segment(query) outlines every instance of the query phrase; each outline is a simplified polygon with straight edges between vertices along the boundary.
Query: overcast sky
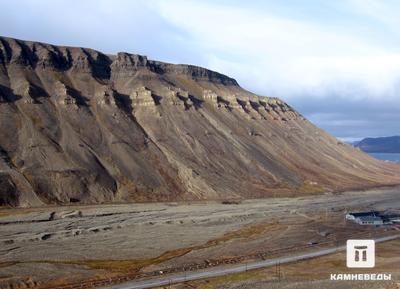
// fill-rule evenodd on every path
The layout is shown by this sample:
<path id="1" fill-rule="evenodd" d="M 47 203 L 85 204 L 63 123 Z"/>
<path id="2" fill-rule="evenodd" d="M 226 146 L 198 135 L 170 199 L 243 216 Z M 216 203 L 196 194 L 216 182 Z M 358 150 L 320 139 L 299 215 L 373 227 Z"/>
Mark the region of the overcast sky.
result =
<path id="1" fill-rule="evenodd" d="M 17 1 L 1 0 L 0 35 L 55 44 L 88 47 L 111 53 L 122 51 L 147 55 L 149 58 L 176 63 L 188 63 L 203 66 L 223 73 L 235 78 L 242 87 L 262 95 L 281 97 L 313 122 L 337 137 L 349 140 L 372 136 L 400 135 L 400 0 L 349 0 L 325 1 L 321 0 L 249 1 L 208 0 L 202 1 L 178 0 L 131 1 L 125 0 L 55 0 Z"/>

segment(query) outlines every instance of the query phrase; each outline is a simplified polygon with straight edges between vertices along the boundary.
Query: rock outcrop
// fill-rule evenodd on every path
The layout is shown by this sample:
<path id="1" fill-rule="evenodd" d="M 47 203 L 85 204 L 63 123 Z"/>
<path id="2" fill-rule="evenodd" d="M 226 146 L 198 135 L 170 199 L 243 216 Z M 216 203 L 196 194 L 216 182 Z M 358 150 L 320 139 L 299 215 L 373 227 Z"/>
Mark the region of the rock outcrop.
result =
<path id="1" fill-rule="evenodd" d="M 150 60 L 144 56 L 125 53 L 107 55 L 91 49 L 59 46 L 1 37 L 0 45 L 0 205 L 30 206 L 76 202 L 89 203 L 132 201 L 167 201 L 285 196 L 328 190 L 339 190 L 400 183 L 400 166 L 379 161 L 348 145 L 342 143 L 316 127 L 279 98 L 258 96 L 242 89 L 234 79 L 213 71 L 191 65 L 177 65 Z"/>

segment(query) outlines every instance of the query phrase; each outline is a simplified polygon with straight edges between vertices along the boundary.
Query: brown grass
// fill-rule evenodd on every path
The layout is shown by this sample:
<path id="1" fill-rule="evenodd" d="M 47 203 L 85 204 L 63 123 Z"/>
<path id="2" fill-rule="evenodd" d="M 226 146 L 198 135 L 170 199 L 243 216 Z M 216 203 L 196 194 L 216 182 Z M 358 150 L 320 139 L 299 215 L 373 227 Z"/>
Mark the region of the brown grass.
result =
<path id="1" fill-rule="evenodd" d="M 218 277 L 208 280 L 202 280 L 198 281 L 190 282 L 188 288 L 205 289 L 213 289 L 221 286 L 222 285 L 226 286 L 229 284 L 241 282 L 248 280 L 255 279 L 265 279 L 267 275 L 266 276 L 265 271 L 261 272 L 262 271 L 250 271 L 248 272 L 240 273 L 228 275 L 220 277 Z M 271 277 L 273 273 L 271 269 Z"/>
<path id="2" fill-rule="evenodd" d="M 210 240 L 202 244 L 184 248 L 174 249 L 176 250 L 167 251 L 155 258 L 143 259 L 113 260 L 89 260 L 55 261 L 28 261 L 31 263 L 37 263 L 70 264 L 84 266 L 91 269 L 104 270 L 112 272 L 131 273 L 139 272 L 143 268 L 152 265 L 156 265 L 187 254 L 192 251 L 204 249 L 219 245 L 228 242 L 239 239 L 246 239 L 253 238 L 268 231 L 275 231 L 281 229 L 283 225 L 276 223 L 260 223 L 245 227 L 235 231 L 229 232 L 215 239 Z"/>
<path id="3" fill-rule="evenodd" d="M 2 261 L 4 262 L 0 262 L 0 268 L 7 267 L 17 264 L 17 262 L 11 261 Z"/>
<path id="4" fill-rule="evenodd" d="M 229 242 L 235 239 L 247 239 L 255 237 L 264 233 L 268 230 L 269 231 L 275 231 L 283 228 L 285 225 L 280 224 L 277 222 L 273 223 L 261 223 L 249 226 L 250 227 L 245 227 L 235 231 L 229 232 L 218 238 L 210 240 L 202 246 L 205 248 L 218 245 L 221 243 Z M 197 249 L 203 249 L 202 247 Z"/>
<path id="5" fill-rule="evenodd" d="M 327 190 L 322 186 L 317 184 L 314 184 L 309 182 L 305 182 L 300 186 L 296 187 L 294 191 L 296 197 L 297 196 L 300 194 L 318 194 L 323 193 Z"/>
<path id="6" fill-rule="evenodd" d="M 9 207 L 0 207 L 0 218 L 3 217 L 19 215 L 27 214 L 32 212 L 34 210 L 30 209 L 13 209 Z"/>
<path id="7" fill-rule="evenodd" d="M 73 264 L 83 265 L 93 269 L 102 269 L 112 271 L 123 271 L 136 272 L 147 266 L 159 264 L 187 254 L 192 251 L 205 249 L 238 239 L 247 239 L 255 237 L 269 230 L 275 231 L 276 230 L 282 228 L 282 225 L 277 223 L 261 223 L 239 229 L 235 231 L 229 232 L 218 238 L 210 240 L 203 244 L 193 246 L 185 248 L 181 248 L 165 252 L 156 258 L 136 260 L 87 260 L 70 262 Z"/>
<path id="8" fill-rule="evenodd" d="M 328 279 L 330 273 L 348 272 L 345 263 L 345 255 L 344 252 L 318 258 L 282 265 L 281 270 L 282 278 L 287 279 L 293 277 L 308 280 Z M 222 276 L 204 280 L 191 281 L 183 287 L 176 285 L 175 288 L 215 289 L 213 288 L 226 288 L 228 284 L 239 283 L 243 281 L 254 281 L 276 279 L 275 267 L 264 268 L 266 269 L 253 270 L 246 272 Z M 376 268 L 370 269 L 364 269 L 363 272 L 400 272 L 400 259 L 398 253 L 398 247 L 400 244 L 400 240 L 396 240 L 378 244 L 378 256 L 383 255 L 379 260 L 380 264 L 380 269 Z M 397 261 L 393 262 L 392 257 L 395 256 Z"/>
<path id="9" fill-rule="evenodd" d="M 61 264 L 68 264 L 82 266 L 95 270 L 105 270 L 105 272 L 97 273 L 91 280 L 105 280 L 114 277 L 120 277 L 137 273 L 145 267 L 162 263 L 175 258 L 183 256 L 191 251 L 204 249 L 222 244 L 228 242 L 241 239 L 250 239 L 266 232 L 270 232 L 278 230 L 285 226 L 276 222 L 274 223 L 262 223 L 246 226 L 234 231 L 229 232 L 217 238 L 208 241 L 202 244 L 185 248 L 181 248 L 165 252 L 157 257 L 146 259 L 120 260 L 81 260 L 61 261 L 47 260 L 16 262 L 4 262 L 0 263 L 0 268 L 10 266 L 19 263 L 38 263 Z M 38 284 L 39 288 L 48 289 L 58 286 L 71 284 L 71 279 L 59 278 L 51 281 L 45 284 Z M 240 278 L 250 278 L 256 275 L 242 275 L 230 275 L 225 278 L 231 278 L 231 282 L 240 280 Z M 79 280 L 79 278 L 74 278 L 74 280 Z"/>

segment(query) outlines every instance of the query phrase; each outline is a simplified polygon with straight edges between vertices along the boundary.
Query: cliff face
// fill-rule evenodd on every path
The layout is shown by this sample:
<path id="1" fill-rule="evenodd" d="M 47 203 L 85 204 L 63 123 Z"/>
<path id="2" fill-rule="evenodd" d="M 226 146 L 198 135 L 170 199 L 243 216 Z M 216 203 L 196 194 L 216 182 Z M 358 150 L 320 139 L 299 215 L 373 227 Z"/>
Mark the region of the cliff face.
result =
<path id="1" fill-rule="evenodd" d="M 276 196 L 316 191 L 342 189 L 400 183 L 399 166 L 378 161 L 330 136 L 310 123 L 280 99 L 257 96 L 241 88 L 234 79 L 203 68 L 187 65 L 176 65 L 149 60 L 144 56 L 122 53 L 111 56 L 89 49 L 57 46 L 0 37 L 0 205 L 31 206 L 53 203 L 57 204 L 74 202 L 91 203 L 122 201 L 168 201 Z"/>

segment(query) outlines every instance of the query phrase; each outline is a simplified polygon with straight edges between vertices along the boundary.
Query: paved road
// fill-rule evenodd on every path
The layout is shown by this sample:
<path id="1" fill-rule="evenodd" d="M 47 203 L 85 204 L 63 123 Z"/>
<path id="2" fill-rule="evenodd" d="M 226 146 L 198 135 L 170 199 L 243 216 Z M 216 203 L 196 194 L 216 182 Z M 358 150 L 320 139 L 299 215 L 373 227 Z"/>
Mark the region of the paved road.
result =
<path id="1" fill-rule="evenodd" d="M 198 272 L 190 272 L 182 273 L 145 280 L 136 280 L 108 287 L 103 287 L 106 289 L 142 289 L 155 287 L 195 280 L 206 278 L 216 277 L 234 273 L 238 273 L 253 269 L 256 269 L 274 266 L 279 263 L 283 264 L 303 260 L 310 259 L 334 253 L 345 250 L 345 246 L 339 246 L 334 248 L 324 249 L 309 253 L 298 255 L 278 258 L 234 266 L 226 267 L 217 267 Z M 377 238 L 374 240 L 377 242 L 383 242 L 400 238 L 400 235 L 394 235 L 385 237 Z"/>

